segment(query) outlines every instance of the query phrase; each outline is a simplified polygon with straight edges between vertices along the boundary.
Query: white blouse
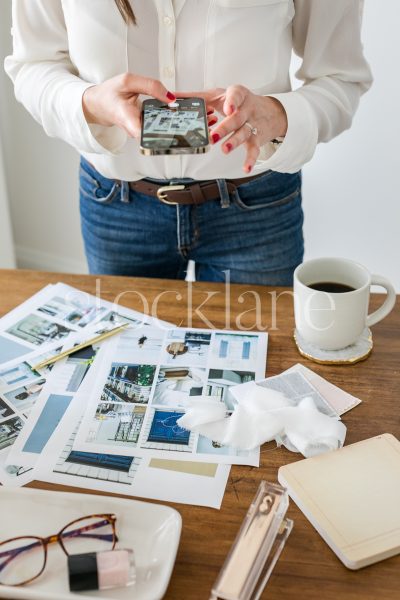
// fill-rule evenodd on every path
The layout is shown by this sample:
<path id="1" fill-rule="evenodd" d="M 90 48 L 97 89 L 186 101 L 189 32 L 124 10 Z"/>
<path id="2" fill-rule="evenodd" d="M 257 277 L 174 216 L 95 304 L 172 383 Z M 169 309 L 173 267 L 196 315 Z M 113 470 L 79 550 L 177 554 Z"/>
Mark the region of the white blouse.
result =
<path id="1" fill-rule="evenodd" d="M 241 83 L 257 94 L 273 96 L 283 104 L 288 116 L 288 130 L 284 141 L 277 149 L 269 143 L 263 147 L 256 169 L 294 172 L 312 158 L 317 143 L 328 141 L 349 127 L 361 96 L 371 85 L 371 73 L 363 54 L 360 38 L 361 0 L 172 0 L 138 0 L 133 4 L 138 24 L 126 26 L 113 0 L 13 0 L 13 55 L 6 58 L 5 68 L 15 85 L 16 97 L 43 127 L 48 135 L 63 139 L 87 158 L 104 176 L 126 180 L 148 177 L 167 179 L 182 177 L 205 179 L 243 177 L 244 147 L 225 156 L 218 144 L 204 155 L 145 157 L 138 152 L 139 140 L 131 139 L 118 127 L 88 126 L 82 110 L 82 96 L 87 87 L 127 71 L 160 79 L 170 91 L 195 91 Z M 297 76 L 305 85 L 291 92 L 289 69 L 292 49 L 303 59 Z"/>

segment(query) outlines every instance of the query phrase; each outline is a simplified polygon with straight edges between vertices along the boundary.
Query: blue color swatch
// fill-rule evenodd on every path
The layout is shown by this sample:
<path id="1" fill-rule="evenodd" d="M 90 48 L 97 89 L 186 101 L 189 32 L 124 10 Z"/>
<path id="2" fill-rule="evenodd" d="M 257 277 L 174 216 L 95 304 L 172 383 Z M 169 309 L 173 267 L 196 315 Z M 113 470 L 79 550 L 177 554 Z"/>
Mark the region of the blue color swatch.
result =
<path id="1" fill-rule="evenodd" d="M 74 396 L 67 396 L 54 394 L 50 394 L 46 403 L 37 421 L 35 426 L 27 440 L 23 448 L 23 451 L 38 454 L 42 451 L 50 438 L 54 430 L 60 422 L 70 403 L 73 397 Z"/>
<path id="2" fill-rule="evenodd" d="M 28 353 L 32 351 L 28 348 L 7 338 L 0 336 L 0 364 L 1 364 L 28 354 Z"/>

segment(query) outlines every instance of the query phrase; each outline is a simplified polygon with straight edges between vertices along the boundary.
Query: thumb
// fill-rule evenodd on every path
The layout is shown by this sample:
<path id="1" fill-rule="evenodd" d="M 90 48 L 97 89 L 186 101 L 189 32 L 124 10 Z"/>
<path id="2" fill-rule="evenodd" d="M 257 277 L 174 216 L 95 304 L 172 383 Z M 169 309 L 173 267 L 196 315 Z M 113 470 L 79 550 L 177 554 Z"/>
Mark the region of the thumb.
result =
<path id="1" fill-rule="evenodd" d="M 120 112 L 119 126 L 126 131 L 129 136 L 133 138 L 140 138 L 141 134 L 141 112 L 139 107 L 134 103 L 123 102 L 121 107 Z"/>
<path id="2" fill-rule="evenodd" d="M 155 79 L 142 76 L 135 75 L 131 75 L 132 79 L 129 83 L 132 90 L 137 93 L 149 96 L 159 100 L 162 102 L 171 102 L 176 100 L 176 96 L 165 87 L 160 81 Z"/>

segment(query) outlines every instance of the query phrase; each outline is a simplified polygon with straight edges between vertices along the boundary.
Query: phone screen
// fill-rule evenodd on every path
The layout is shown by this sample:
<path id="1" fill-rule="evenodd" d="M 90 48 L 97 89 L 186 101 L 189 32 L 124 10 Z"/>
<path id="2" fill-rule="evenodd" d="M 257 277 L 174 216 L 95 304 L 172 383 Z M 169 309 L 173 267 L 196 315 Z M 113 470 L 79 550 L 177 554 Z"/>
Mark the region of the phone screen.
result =
<path id="1" fill-rule="evenodd" d="M 194 150 L 209 144 L 208 133 L 208 126 L 205 111 L 205 104 L 202 98 L 192 98 L 188 99 L 177 99 L 174 107 L 153 99 L 143 101 L 143 121 L 141 146 L 149 150 L 161 150 L 185 148 Z"/>

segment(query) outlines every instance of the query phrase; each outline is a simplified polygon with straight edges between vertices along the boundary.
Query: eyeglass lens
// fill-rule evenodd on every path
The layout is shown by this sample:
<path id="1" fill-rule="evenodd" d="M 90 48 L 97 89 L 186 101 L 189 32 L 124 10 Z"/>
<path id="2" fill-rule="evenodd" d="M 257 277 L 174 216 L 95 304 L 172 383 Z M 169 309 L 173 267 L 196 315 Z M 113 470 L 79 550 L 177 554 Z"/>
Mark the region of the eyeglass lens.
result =
<path id="1" fill-rule="evenodd" d="M 28 582 L 39 575 L 44 568 L 46 559 L 45 550 L 45 546 L 40 538 L 27 537 L 25 538 L 18 538 L 0 545 L 0 583 L 3 585 L 13 586 Z"/>
<path id="2" fill-rule="evenodd" d="M 41 574 L 46 564 L 46 546 L 41 538 L 27 536 L 4 542 L 0 544 L 0 585 L 17 586 L 29 582 Z M 82 518 L 66 526 L 60 533 L 59 542 L 68 555 L 102 551 L 113 549 L 116 541 L 113 522 L 109 517 L 100 515 Z M 57 536 L 53 536 L 52 542 L 57 540 Z"/>

